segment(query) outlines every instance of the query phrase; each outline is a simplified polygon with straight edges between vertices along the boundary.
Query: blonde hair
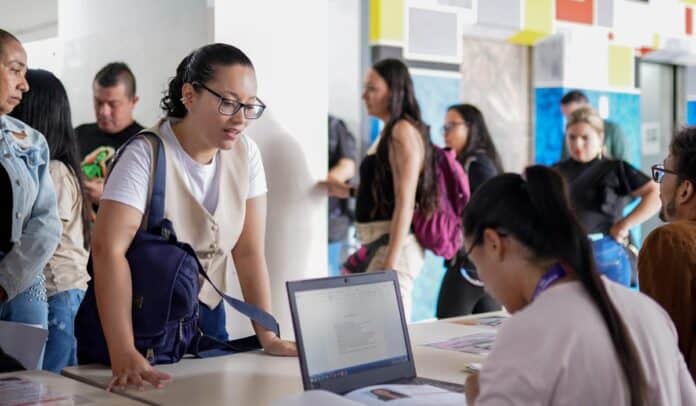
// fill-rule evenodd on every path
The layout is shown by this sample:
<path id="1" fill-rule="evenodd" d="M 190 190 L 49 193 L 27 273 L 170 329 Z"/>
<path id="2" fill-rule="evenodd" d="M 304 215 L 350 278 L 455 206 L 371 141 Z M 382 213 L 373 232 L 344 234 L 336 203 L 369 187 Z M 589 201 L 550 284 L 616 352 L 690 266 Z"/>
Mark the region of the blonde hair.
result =
<path id="1" fill-rule="evenodd" d="M 587 124 L 600 134 L 603 138 L 604 128 L 604 121 L 594 109 L 588 106 L 584 106 L 577 109 L 571 113 L 567 121 L 566 130 L 571 126 L 579 123 L 583 123 Z"/>

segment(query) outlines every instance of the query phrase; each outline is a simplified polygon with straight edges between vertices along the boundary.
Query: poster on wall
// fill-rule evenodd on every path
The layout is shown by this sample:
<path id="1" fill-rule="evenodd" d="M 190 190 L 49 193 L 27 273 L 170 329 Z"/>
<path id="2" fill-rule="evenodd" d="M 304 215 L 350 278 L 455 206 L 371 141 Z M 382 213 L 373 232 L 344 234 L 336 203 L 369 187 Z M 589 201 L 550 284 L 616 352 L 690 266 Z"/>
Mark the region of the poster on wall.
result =
<path id="1" fill-rule="evenodd" d="M 659 123 L 654 122 L 643 123 L 641 131 L 642 134 L 641 151 L 643 155 L 656 155 L 660 153 L 660 130 Z"/>
<path id="2" fill-rule="evenodd" d="M 556 0 L 556 20 L 565 21 L 593 25 L 594 4 L 594 0 Z"/>

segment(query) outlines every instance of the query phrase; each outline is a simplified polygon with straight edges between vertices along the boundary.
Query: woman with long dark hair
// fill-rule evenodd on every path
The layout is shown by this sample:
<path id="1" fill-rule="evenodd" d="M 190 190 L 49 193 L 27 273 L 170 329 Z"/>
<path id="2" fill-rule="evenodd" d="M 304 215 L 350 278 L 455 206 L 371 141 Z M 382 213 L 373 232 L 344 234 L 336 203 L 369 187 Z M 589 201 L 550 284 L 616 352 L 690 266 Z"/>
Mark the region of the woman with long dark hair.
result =
<path id="1" fill-rule="evenodd" d="M 467 380 L 466 388 L 469 404 L 482 405 L 516 404 L 658 405 L 696 404 L 696 389 L 677 346 L 677 337 L 672 322 L 663 310 L 647 297 L 609 280 L 597 273 L 591 243 L 571 207 L 563 178 L 555 170 L 541 166 L 531 166 L 522 174 L 504 174 L 490 180 L 481 187 L 469 202 L 464 215 L 465 247 L 487 289 L 512 315 L 499 330 L 494 347 L 487 358 L 479 375 L 472 375 Z"/>
<path id="2" fill-rule="evenodd" d="M 56 372 L 77 363 L 76 344 L 74 333 L 74 319 L 85 292 L 89 278 L 86 269 L 88 255 L 90 214 L 88 205 L 84 204 L 85 196 L 80 166 L 77 142 L 73 129 L 69 102 L 64 86 L 52 73 L 44 70 L 28 70 L 26 77 L 30 87 L 29 91 L 11 115 L 28 124 L 45 135 L 50 151 L 50 172 L 56 192 L 59 216 L 64 226 L 60 242 L 53 256 L 44 270 L 45 282 L 48 299 L 48 321 L 49 333 L 45 354 L 43 368 Z"/>
<path id="3" fill-rule="evenodd" d="M 387 59 L 375 64 L 367 73 L 363 98 L 369 114 L 381 120 L 385 124 L 381 134 L 360 165 L 360 183 L 357 193 L 356 210 L 357 230 L 361 241 L 370 253 L 359 271 L 392 270 L 397 272 L 406 315 L 410 315 L 411 295 L 414 280 L 421 270 L 424 260 L 424 251 L 410 230 L 414 210 L 416 206 L 425 213 L 432 213 L 438 207 L 438 194 L 435 169 L 434 149 L 430 141 L 428 128 L 422 120 L 420 109 L 415 97 L 413 83 L 407 68 L 401 60 Z M 349 197 L 349 185 L 335 182 L 328 183 L 329 193 L 337 197 Z"/>
<path id="4" fill-rule="evenodd" d="M 446 146 L 455 152 L 457 160 L 468 175 L 470 190 L 472 194 L 487 180 L 495 176 L 503 171 L 501 161 L 486 124 L 482 113 L 476 106 L 469 104 L 457 104 L 449 107 L 446 113 L 445 120 L 442 130 Z M 442 282 L 438 300 L 436 314 L 438 318 L 444 318 L 499 310 L 500 306 L 484 289 L 482 284 L 476 276 L 475 267 L 467 259 L 464 251 L 460 250 L 453 258 L 445 261 L 446 272 Z"/>

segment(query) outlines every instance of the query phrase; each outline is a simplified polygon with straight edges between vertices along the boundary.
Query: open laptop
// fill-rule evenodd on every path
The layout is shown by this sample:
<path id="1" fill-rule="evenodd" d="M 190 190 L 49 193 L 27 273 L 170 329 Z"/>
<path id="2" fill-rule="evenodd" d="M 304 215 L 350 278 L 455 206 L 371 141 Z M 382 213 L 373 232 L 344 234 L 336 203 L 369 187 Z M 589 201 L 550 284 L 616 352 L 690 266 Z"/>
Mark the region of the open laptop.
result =
<path id="1" fill-rule="evenodd" d="M 287 287 L 303 382 L 304 390 L 321 389 L 341 394 L 372 385 L 393 384 L 426 384 L 456 392 L 463 392 L 463 385 L 417 377 L 397 279 L 396 272 L 376 272 L 355 275 L 287 282 Z"/>

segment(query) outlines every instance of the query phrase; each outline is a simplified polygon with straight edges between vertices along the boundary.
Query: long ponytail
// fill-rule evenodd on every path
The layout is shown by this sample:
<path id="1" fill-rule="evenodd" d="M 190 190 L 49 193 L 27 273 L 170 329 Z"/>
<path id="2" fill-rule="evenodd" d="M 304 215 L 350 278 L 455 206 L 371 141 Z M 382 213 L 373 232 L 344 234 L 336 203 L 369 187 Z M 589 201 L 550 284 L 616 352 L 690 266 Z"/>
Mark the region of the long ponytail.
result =
<path id="1" fill-rule="evenodd" d="M 559 260 L 571 267 L 597 307 L 606 325 L 627 383 L 632 406 L 642 406 L 647 388 L 645 375 L 637 349 L 621 316 L 611 299 L 596 268 L 591 245 L 586 233 L 574 214 L 569 201 L 567 187 L 561 175 L 554 170 L 543 166 L 531 166 L 526 169 L 523 177 L 516 174 L 504 174 L 490 180 L 480 187 L 467 205 L 464 216 L 464 227 L 466 235 L 473 241 L 478 241 L 486 228 L 500 228 L 512 235 L 532 252 L 536 260 Z"/>

